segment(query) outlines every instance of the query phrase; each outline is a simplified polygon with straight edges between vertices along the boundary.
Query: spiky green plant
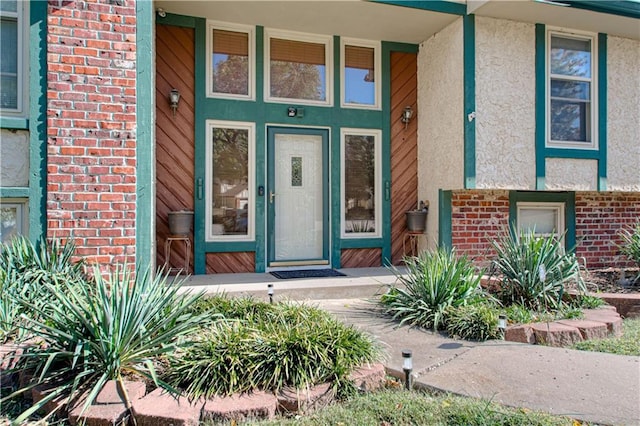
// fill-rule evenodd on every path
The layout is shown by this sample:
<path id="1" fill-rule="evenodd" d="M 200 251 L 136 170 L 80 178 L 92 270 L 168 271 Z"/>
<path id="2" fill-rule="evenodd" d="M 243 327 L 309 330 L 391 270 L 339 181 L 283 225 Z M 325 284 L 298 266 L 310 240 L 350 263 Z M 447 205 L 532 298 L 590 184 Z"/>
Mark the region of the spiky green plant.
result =
<path id="1" fill-rule="evenodd" d="M 518 304 L 536 310 L 556 310 L 561 307 L 566 283 L 575 282 L 579 291 L 585 294 L 586 288 L 580 274 L 580 266 L 574 253 L 570 251 L 565 251 L 559 239 L 554 236 L 538 236 L 533 229 L 517 231 L 506 232 L 496 240 L 491 242 L 497 253 L 497 258 L 493 260 L 492 266 L 498 273 L 501 279 L 501 285 L 498 296 L 505 305 Z"/>
<path id="2" fill-rule="evenodd" d="M 619 234 L 622 239 L 622 243 L 620 246 L 621 253 L 625 255 L 637 265 L 640 266 L 640 220 L 632 226 L 626 228 L 622 228 Z"/>
<path id="3" fill-rule="evenodd" d="M 208 317 L 205 313 L 199 316 L 189 313 L 188 308 L 199 299 L 201 295 L 179 294 L 180 281 L 169 282 L 166 275 L 160 274 L 153 276 L 149 270 L 132 272 L 128 266 L 117 266 L 109 278 L 103 278 L 98 267 L 94 269 L 95 286 L 75 286 L 72 292 L 64 282 L 54 285 L 48 282 L 44 283 L 51 295 L 50 309 L 43 311 L 41 320 L 27 319 L 34 334 L 44 339 L 45 345 L 36 348 L 28 355 L 26 368 L 32 368 L 36 374 L 32 383 L 0 401 L 17 396 L 37 385 L 44 384 L 52 388 L 50 393 L 22 414 L 15 422 L 21 421 L 53 399 L 60 397 L 68 404 L 82 403 L 77 399 L 86 392 L 87 396 L 82 406 L 83 410 L 88 407 L 108 380 L 116 380 L 125 397 L 127 408 L 131 405 L 123 385 L 123 374 L 130 373 L 148 378 L 170 391 L 176 391 L 158 379 L 153 361 L 161 356 L 170 357 L 183 343 L 180 338 L 192 332 Z M 33 305 L 25 303 L 26 308 L 33 309 Z"/>
<path id="4" fill-rule="evenodd" d="M 404 273 L 393 267 L 391 267 L 400 285 L 393 285 L 386 294 L 381 297 L 380 303 L 385 313 L 400 321 L 401 324 L 409 324 L 436 330 L 442 326 L 446 310 L 450 307 L 456 307 L 479 301 L 482 293 L 480 283 L 483 273 L 475 267 L 471 261 L 465 256 L 458 257 L 453 249 L 439 248 L 432 252 L 426 251 L 421 253 L 416 257 L 406 257 L 405 262 L 408 272 Z"/>

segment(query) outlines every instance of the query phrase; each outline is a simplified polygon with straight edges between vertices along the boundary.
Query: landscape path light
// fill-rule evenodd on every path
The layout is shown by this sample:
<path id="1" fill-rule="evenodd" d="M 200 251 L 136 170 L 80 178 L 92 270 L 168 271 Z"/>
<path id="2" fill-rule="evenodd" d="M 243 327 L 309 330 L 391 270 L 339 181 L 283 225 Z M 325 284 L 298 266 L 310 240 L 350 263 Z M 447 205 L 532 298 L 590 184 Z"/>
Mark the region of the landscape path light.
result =
<path id="1" fill-rule="evenodd" d="M 412 362 L 412 351 L 409 349 L 402 350 L 403 364 L 403 370 L 405 374 L 405 386 L 408 391 L 412 388 L 412 371 L 413 367 Z"/>

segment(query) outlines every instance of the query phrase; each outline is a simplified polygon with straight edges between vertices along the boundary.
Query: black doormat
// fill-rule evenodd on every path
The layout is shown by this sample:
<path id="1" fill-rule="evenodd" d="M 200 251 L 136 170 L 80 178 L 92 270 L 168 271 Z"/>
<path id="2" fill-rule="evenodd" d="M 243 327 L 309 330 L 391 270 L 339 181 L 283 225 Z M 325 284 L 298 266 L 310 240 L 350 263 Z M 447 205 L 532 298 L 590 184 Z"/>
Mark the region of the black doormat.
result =
<path id="1" fill-rule="evenodd" d="M 278 271 L 270 272 L 270 274 L 280 279 L 308 278 L 319 278 L 328 277 L 347 276 L 340 272 L 333 269 L 313 269 L 311 270 L 300 270 L 282 271 Z"/>

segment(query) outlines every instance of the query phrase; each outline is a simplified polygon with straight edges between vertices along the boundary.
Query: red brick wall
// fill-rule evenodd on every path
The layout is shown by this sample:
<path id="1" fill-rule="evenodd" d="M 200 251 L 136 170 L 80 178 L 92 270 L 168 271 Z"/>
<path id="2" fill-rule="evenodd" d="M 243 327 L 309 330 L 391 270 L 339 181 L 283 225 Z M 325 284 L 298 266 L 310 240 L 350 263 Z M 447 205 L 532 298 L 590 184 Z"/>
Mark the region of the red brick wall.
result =
<path id="1" fill-rule="evenodd" d="M 87 257 L 88 261 L 108 265 L 126 260 L 134 262 L 136 238 L 135 226 L 136 212 L 136 49 L 135 39 L 136 25 L 135 0 L 48 1 L 47 67 L 47 221 L 48 235 L 74 239 L 78 248 L 77 254 Z"/>

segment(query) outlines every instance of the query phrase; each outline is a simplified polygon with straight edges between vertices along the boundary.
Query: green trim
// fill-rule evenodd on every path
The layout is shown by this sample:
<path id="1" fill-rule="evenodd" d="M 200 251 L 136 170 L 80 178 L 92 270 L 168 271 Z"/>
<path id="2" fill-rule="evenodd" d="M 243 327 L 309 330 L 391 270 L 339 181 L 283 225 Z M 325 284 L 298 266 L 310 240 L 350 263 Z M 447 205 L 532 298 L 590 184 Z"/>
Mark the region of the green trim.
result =
<path id="1" fill-rule="evenodd" d="M 545 151 L 546 147 L 546 28 L 544 24 L 536 24 L 535 29 L 535 102 L 535 121 L 536 125 L 535 130 L 535 149 L 536 189 L 540 190 L 544 190 L 545 186 L 546 170 Z"/>
<path id="2" fill-rule="evenodd" d="M 465 15 L 467 10 L 466 4 L 447 1 L 433 0 L 422 1 L 412 0 L 371 0 L 372 2 L 377 3 L 398 6 L 436 12 L 458 15 Z"/>
<path id="3" fill-rule="evenodd" d="M 510 231 L 513 231 L 517 222 L 517 202 L 537 202 L 541 203 L 546 202 L 561 203 L 565 203 L 565 248 L 572 251 L 575 246 L 576 239 L 575 202 L 575 192 L 554 192 L 532 191 L 509 191 L 509 217 Z"/>
<path id="4" fill-rule="evenodd" d="M 251 241 L 244 242 L 205 242 L 204 245 L 205 252 L 251 252 L 255 252 L 255 242 Z M 205 254 L 205 260 L 206 258 L 206 253 Z"/>
<path id="5" fill-rule="evenodd" d="M 607 190 L 607 85 L 608 81 L 607 68 L 607 34 L 598 33 L 598 56 L 597 60 L 598 74 L 598 99 L 598 147 L 600 155 L 598 163 L 598 190 L 603 191 Z"/>
<path id="6" fill-rule="evenodd" d="M 601 154 L 599 150 L 587 149 L 558 148 L 544 148 L 544 157 L 549 158 L 563 158 L 586 159 L 596 159 L 596 160 L 601 158 Z"/>
<path id="7" fill-rule="evenodd" d="M 341 209 L 342 205 L 341 178 L 341 135 L 339 122 L 342 117 L 332 108 L 331 124 L 330 159 L 330 174 L 331 182 L 330 193 L 334 200 L 339 201 L 331 203 L 331 236 L 332 244 L 330 250 L 330 258 L 331 266 L 335 268 L 341 268 L 341 247 L 339 243 L 341 236 Z M 341 88 L 342 79 L 341 64 L 341 51 L 340 53 L 341 40 L 339 36 L 334 36 L 333 40 L 334 46 L 333 58 L 334 86 L 333 90 L 334 98 L 334 104 L 340 105 L 342 93 Z M 355 126 L 344 126 L 347 127 L 357 127 Z"/>
<path id="8" fill-rule="evenodd" d="M 568 3 L 571 7 L 586 10 L 602 13 L 627 17 L 631 18 L 640 19 L 640 3 L 633 1 L 616 1 L 610 0 L 606 1 L 598 0 L 563 0 L 563 3 Z"/>
<path id="9" fill-rule="evenodd" d="M 444 190 L 440 189 L 438 195 L 439 208 L 438 211 L 438 245 L 449 250 L 452 246 L 452 190 Z"/>
<path id="10" fill-rule="evenodd" d="M 395 48 L 400 48 L 402 47 L 394 43 L 383 42 L 381 46 L 381 73 L 382 77 L 381 96 L 382 117 L 381 126 L 382 139 L 381 144 L 381 163 L 382 171 L 381 175 L 382 195 L 382 219 L 381 228 L 383 239 L 381 264 L 386 266 L 392 264 L 391 235 L 392 231 L 391 216 L 391 162 L 390 158 L 391 154 L 391 55 Z"/>
<path id="11" fill-rule="evenodd" d="M 29 129 L 29 121 L 27 118 L 9 117 L 3 116 L 5 117 L 0 117 L 0 128 L 7 129 L 24 130 Z"/>
<path id="12" fill-rule="evenodd" d="M 266 272 L 266 230 L 264 225 L 266 222 L 266 190 L 264 196 L 260 197 L 257 193 L 257 189 L 260 185 L 266 188 L 265 175 L 266 177 L 266 164 L 267 160 L 264 154 L 266 151 L 266 124 L 264 110 L 258 109 L 253 118 L 256 124 L 255 146 L 256 152 L 256 158 L 255 162 L 256 172 L 256 193 L 254 198 L 256 206 L 254 211 L 256 219 L 255 232 L 255 272 Z M 256 93 L 255 95 L 256 103 L 251 103 L 252 106 L 256 104 L 262 104 L 264 99 L 264 79 L 262 78 L 264 67 L 264 28 L 258 25 L 255 30 L 256 44 Z"/>
<path id="13" fill-rule="evenodd" d="M 21 187 L 0 187 L 0 198 L 29 198 L 30 194 L 30 189 Z"/>
<path id="14" fill-rule="evenodd" d="M 29 119 L 28 123 L 30 144 L 29 213 L 29 237 L 34 243 L 47 233 L 46 219 L 47 177 L 47 128 L 46 124 L 47 92 L 47 63 L 46 59 L 47 47 L 47 21 L 48 3 L 40 1 L 30 1 L 29 57 Z"/>
<path id="15" fill-rule="evenodd" d="M 476 93 L 475 80 L 476 73 L 475 68 L 475 15 L 472 14 L 463 16 L 463 35 L 464 53 L 463 57 L 464 77 L 464 116 L 462 117 L 464 125 L 464 188 L 469 189 L 475 188 L 476 182 L 476 120 L 473 116 L 476 110 L 476 101 L 475 97 Z M 468 117 L 473 117 L 470 121 Z"/>
<path id="16" fill-rule="evenodd" d="M 152 2 L 136 1 L 136 94 L 136 165 L 136 264 L 143 267 L 155 264 L 155 256 L 153 252 L 154 230 L 154 220 L 150 220 L 155 213 L 154 186 L 154 99 L 155 92 L 154 79 L 154 8 Z"/>
<path id="17" fill-rule="evenodd" d="M 189 28 L 195 28 L 198 18 L 187 16 L 167 13 L 165 17 L 163 18 L 156 14 L 155 13 L 156 24 L 168 25 Z"/>
<path id="18" fill-rule="evenodd" d="M 419 51 L 419 46 L 415 44 L 395 42 L 386 42 L 386 41 L 381 43 L 384 45 L 383 52 L 385 48 L 389 52 L 394 51 L 392 52 L 409 53 L 413 53 L 417 54 Z M 382 58 L 383 62 L 385 60 L 384 55 Z"/>
<path id="19" fill-rule="evenodd" d="M 385 243 L 385 238 L 374 238 L 348 239 L 342 238 L 339 245 L 340 249 L 349 249 L 372 248 L 383 248 Z"/>
<path id="20" fill-rule="evenodd" d="M 195 75 L 194 90 L 195 116 L 194 121 L 195 125 L 194 136 L 195 140 L 194 181 L 194 189 L 202 181 L 203 191 L 206 191 L 206 143 L 206 121 L 209 117 L 207 113 L 209 110 L 206 106 L 206 19 L 195 19 L 195 31 L 194 38 L 195 48 Z M 205 229 L 206 211 L 206 195 L 202 193 L 202 198 L 199 200 L 196 192 L 194 203 L 194 274 L 206 274 L 206 233 Z M 226 242 L 225 246 L 231 244 Z"/>

